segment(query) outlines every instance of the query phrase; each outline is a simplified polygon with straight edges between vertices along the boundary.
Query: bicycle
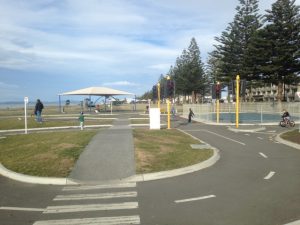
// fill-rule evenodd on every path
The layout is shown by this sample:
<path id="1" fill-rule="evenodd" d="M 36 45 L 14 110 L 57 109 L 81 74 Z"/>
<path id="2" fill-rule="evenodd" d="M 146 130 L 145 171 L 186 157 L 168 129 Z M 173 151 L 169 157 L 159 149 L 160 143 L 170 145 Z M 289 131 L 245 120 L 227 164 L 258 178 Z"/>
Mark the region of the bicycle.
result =
<path id="1" fill-rule="evenodd" d="M 282 127 L 289 127 L 287 126 L 294 127 L 295 126 L 295 122 L 293 120 L 289 119 L 282 119 L 282 121 L 280 121 L 279 125 Z"/>

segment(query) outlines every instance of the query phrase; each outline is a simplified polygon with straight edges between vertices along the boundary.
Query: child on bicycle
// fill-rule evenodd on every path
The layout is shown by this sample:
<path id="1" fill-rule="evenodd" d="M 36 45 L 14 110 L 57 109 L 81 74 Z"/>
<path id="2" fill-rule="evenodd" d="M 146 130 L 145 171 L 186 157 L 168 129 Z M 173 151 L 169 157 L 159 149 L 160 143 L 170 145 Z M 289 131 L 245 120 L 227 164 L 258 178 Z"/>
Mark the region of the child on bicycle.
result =
<path id="1" fill-rule="evenodd" d="M 288 121 L 290 120 L 290 116 L 289 112 L 284 109 L 283 112 L 282 116 L 283 120 L 287 122 Z"/>

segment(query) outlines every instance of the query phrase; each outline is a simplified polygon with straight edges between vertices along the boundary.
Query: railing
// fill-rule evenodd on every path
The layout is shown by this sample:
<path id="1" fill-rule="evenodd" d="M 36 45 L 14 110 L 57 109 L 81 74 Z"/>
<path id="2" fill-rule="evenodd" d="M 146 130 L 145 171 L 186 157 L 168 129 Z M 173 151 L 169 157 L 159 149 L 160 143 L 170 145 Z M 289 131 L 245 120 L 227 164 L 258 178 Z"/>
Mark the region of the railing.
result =
<path id="1" fill-rule="evenodd" d="M 253 103 L 245 102 L 241 102 L 240 105 L 240 115 L 241 113 L 240 122 L 243 123 L 278 123 L 281 118 L 281 116 L 283 109 L 288 111 L 292 117 L 294 121 L 300 122 L 300 106 L 299 102 L 287 103 L 285 102 L 280 104 L 276 102 L 257 102 Z M 190 108 L 192 109 L 195 115 L 194 119 L 198 121 L 207 122 L 216 122 L 216 104 L 212 103 L 213 104 L 195 104 L 183 105 L 183 116 L 187 117 Z M 235 123 L 235 111 L 236 107 L 235 103 L 221 103 L 220 106 L 220 123 Z"/>

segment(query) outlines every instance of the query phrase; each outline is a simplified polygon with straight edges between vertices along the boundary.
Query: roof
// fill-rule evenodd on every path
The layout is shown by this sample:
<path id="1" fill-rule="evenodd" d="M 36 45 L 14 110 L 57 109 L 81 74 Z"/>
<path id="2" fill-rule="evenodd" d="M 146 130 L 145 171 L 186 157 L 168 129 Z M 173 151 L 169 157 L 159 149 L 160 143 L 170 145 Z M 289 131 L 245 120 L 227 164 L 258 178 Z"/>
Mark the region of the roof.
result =
<path id="1" fill-rule="evenodd" d="M 134 94 L 123 91 L 113 89 L 105 87 L 88 87 L 90 88 L 86 88 L 72 91 L 63 93 L 59 95 L 88 95 L 101 96 L 105 96 L 122 95 L 134 95 Z"/>

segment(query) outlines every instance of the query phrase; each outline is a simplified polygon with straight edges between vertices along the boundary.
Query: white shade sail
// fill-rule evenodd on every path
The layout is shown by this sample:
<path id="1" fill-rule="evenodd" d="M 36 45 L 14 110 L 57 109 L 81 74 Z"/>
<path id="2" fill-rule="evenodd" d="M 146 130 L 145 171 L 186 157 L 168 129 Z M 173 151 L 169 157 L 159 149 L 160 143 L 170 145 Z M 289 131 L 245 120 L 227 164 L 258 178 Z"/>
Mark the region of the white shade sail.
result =
<path id="1" fill-rule="evenodd" d="M 100 96 L 106 96 L 123 95 L 134 95 L 134 94 L 123 91 L 113 89 L 105 87 L 88 87 L 90 88 L 86 88 L 72 91 L 63 93 L 58 95 L 83 95 Z"/>

